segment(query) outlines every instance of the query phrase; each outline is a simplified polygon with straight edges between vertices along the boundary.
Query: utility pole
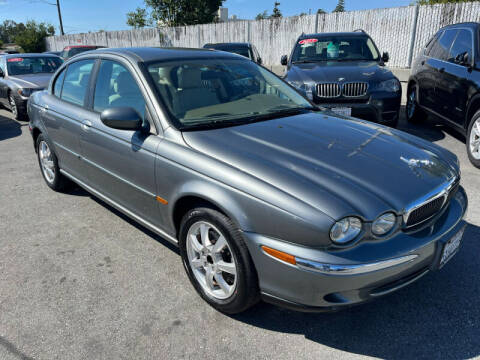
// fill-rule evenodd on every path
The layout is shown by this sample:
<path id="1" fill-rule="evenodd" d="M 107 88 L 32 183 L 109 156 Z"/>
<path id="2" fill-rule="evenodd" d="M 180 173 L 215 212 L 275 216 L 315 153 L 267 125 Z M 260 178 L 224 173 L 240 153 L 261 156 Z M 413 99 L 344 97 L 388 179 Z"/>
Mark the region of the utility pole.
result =
<path id="1" fill-rule="evenodd" d="M 56 4 L 58 12 L 60 27 L 60 31 L 61 35 L 64 35 L 63 25 L 61 12 L 60 5 L 60 0 L 56 0 Z"/>

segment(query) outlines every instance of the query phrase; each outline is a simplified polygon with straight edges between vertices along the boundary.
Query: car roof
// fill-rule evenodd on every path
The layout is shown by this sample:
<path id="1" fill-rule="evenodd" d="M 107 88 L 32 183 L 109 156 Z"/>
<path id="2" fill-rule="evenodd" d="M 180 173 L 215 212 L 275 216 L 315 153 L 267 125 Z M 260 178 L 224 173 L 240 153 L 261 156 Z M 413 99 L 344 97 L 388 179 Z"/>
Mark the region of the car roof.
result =
<path id="1" fill-rule="evenodd" d="M 105 46 L 97 45 L 71 45 L 64 47 L 64 50 L 67 50 L 77 48 L 102 48 Z"/>
<path id="2" fill-rule="evenodd" d="M 467 27 L 476 28 L 480 26 L 480 23 L 476 22 L 462 22 L 464 23 L 460 23 L 448 25 L 441 28 L 440 30 L 445 29 L 457 28 L 462 27 Z"/>
<path id="3" fill-rule="evenodd" d="M 304 34 L 300 35 L 299 39 L 303 39 L 313 37 L 323 37 L 342 36 L 350 36 L 348 37 L 356 36 L 360 37 L 369 36 L 366 32 L 360 31 L 355 31 L 353 32 L 332 32 L 324 33 Z"/>
<path id="4" fill-rule="evenodd" d="M 246 42 L 230 42 L 228 43 L 208 43 L 203 46 L 206 47 L 208 46 L 211 47 L 219 46 L 224 47 L 250 47 L 251 45 L 250 43 Z"/>
<path id="5" fill-rule="evenodd" d="M 75 56 L 77 59 L 81 56 L 89 56 L 101 54 L 114 54 L 119 55 L 144 62 L 159 61 L 167 61 L 203 58 L 232 58 L 237 59 L 241 57 L 235 54 L 227 53 L 221 53 L 208 49 L 186 48 L 170 48 L 148 47 L 138 47 L 136 48 L 109 48 L 93 50 L 93 51 Z"/>
<path id="6" fill-rule="evenodd" d="M 38 53 L 18 53 L 16 54 L 2 54 L 6 59 L 11 58 L 16 58 L 20 57 L 24 58 L 31 57 L 46 57 L 44 56 L 53 57 L 58 57 L 58 56 L 54 54 Z"/>

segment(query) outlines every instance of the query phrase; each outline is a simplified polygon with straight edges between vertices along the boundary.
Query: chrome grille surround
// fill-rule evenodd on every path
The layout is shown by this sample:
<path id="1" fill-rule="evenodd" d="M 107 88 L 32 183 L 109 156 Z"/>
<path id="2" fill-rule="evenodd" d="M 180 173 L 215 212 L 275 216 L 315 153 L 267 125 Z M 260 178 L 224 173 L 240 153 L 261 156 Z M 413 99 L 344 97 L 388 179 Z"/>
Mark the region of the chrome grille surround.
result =
<path id="1" fill-rule="evenodd" d="M 341 88 L 339 84 L 337 83 L 318 83 L 316 87 L 318 97 L 327 98 L 335 98 L 340 97 L 341 93 Z"/>
<path id="2" fill-rule="evenodd" d="M 366 95 L 367 93 L 368 87 L 368 83 L 366 82 L 347 82 L 349 83 L 344 83 L 342 87 L 342 92 L 343 96 L 348 97 L 361 97 Z"/>
<path id="3" fill-rule="evenodd" d="M 407 229 L 419 225 L 433 217 L 443 208 L 450 199 L 450 192 L 459 185 L 460 180 L 459 176 L 454 176 L 451 180 L 441 185 L 424 196 L 411 204 L 407 207 L 403 215 L 404 225 Z M 433 213 L 422 219 L 417 219 L 417 222 L 412 224 L 409 222 L 410 218 L 414 213 L 425 209 L 426 211 L 431 210 L 431 207 L 435 207 Z"/>

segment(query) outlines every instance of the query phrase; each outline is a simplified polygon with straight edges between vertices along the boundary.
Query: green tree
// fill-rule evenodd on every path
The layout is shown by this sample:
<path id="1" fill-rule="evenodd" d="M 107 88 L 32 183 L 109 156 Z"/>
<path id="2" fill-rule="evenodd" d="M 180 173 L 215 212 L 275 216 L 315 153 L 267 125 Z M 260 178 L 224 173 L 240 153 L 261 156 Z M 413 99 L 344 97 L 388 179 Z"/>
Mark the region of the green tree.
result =
<path id="1" fill-rule="evenodd" d="M 153 24 L 167 26 L 179 26 L 199 24 L 210 23 L 214 22 L 217 18 L 217 12 L 224 0 L 144 0 L 146 9 L 138 8 L 133 12 L 127 13 L 127 25 L 141 27 L 149 24 Z"/>
<path id="2" fill-rule="evenodd" d="M 14 38 L 14 42 L 18 45 L 22 47 L 25 52 L 41 52 L 45 51 L 45 37 L 51 36 L 55 34 L 55 29 L 53 25 L 42 22 L 43 23 L 38 23 L 33 20 L 29 20 L 25 25 L 25 29 L 18 31 Z"/>
<path id="3" fill-rule="evenodd" d="M 138 8 L 134 11 L 130 12 L 127 13 L 127 25 L 128 25 L 136 29 L 138 28 L 142 28 L 148 25 L 149 23 L 147 17 L 148 17 L 147 10 L 143 8 L 137 7 Z"/>
<path id="4" fill-rule="evenodd" d="M 22 23 L 16 23 L 15 21 L 11 20 L 5 20 L 4 22 L 0 24 L 0 39 L 1 41 L 2 39 L 3 43 L 12 43 L 15 41 L 14 39 L 16 35 L 20 32 L 25 30 L 25 25 Z"/>
<path id="5" fill-rule="evenodd" d="M 275 2 L 274 5 L 273 11 L 271 16 L 269 17 L 272 18 L 281 18 L 282 16 L 282 14 L 278 7 L 279 7 L 280 3 L 281 2 Z"/>
<path id="6" fill-rule="evenodd" d="M 263 13 L 259 13 L 255 18 L 255 20 L 261 20 L 268 19 L 269 17 L 267 13 L 267 11 L 266 9 Z"/>
<path id="7" fill-rule="evenodd" d="M 4 47 L 3 46 L 3 42 L 0 38 L 0 48 Z"/>
<path id="8" fill-rule="evenodd" d="M 317 11 L 317 14 L 326 14 L 327 12 L 323 9 L 319 8 Z"/>
<path id="9" fill-rule="evenodd" d="M 455 3 L 468 2 L 479 1 L 477 0 L 417 0 L 416 3 L 420 5 L 430 5 L 448 3 Z"/>
<path id="10" fill-rule="evenodd" d="M 344 12 L 345 10 L 345 0 L 339 0 L 337 5 L 333 11 L 334 12 Z"/>

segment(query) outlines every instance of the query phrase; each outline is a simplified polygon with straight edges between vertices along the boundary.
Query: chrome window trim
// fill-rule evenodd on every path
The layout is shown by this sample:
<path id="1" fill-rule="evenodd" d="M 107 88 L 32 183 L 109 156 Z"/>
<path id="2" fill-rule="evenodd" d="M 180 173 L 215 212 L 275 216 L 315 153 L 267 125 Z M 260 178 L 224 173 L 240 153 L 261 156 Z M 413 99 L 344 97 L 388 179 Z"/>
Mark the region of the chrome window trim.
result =
<path id="1" fill-rule="evenodd" d="M 385 269 L 407 263 L 412 261 L 418 257 L 417 253 L 390 259 L 376 262 L 359 264 L 342 265 L 338 264 L 327 264 L 296 257 L 296 263 L 299 268 L 302 269 L 328 275 L 335 275 L 339 276 L 348 275 L 359 275 Z"/>
<path id="2" fill-rule="evenodd" d="M 441 209 L 443 208 L 448 198 L 448 194 L 460 178 L 458 176 L 454 176 L 452 179 L 436 188 L 408 206 L 406 208 L 403 215 L 403 220 L 405 225 L 407 224 L 410 216 L 412 212 L 432 201 L 443 196 L 444 200 L 440 208 Z M 428 220 L 437 214 L 433 214 L 433 215 L 416 224 L 411 225 L 406 228 L 409 228 L 418 225 Z"/>

